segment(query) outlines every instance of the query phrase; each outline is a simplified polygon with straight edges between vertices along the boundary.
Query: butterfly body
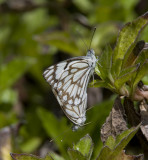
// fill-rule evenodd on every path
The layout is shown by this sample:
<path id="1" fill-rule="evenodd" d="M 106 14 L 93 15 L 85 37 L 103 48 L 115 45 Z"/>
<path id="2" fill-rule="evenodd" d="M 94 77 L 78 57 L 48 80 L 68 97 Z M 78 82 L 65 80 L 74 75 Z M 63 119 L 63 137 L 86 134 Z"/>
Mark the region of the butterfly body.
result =
<path id="1" fill-rule="evenodd" d="M 61 107 L 68 118 L 75 124 L 79 126 L 83 126 L 86 120 L 86 116 L 87 100 L 87 87 L 89 80 L 91 76 L 94 72 L 97 60 L 95 56 L 95 52 L 91 49 L 90 51 L 89 49 L 86 56 L 77 57 L 66 60 L 59 63 L 51 66 L 44 71 L 43 75 L 46 80 L 50 85 L 52 89 L 52 90 L 56 97 Z"/>

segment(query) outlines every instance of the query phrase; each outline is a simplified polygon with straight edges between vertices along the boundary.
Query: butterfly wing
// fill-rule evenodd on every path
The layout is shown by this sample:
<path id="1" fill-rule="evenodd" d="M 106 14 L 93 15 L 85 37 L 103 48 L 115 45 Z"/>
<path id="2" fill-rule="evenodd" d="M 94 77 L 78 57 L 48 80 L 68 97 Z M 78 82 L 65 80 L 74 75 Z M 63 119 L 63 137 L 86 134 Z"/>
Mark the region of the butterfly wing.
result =
<path id="1" fill-rule="evenodd" d="M 87 103 L 87 91 L 86 93 L 88 83 L 91 75 L 94 70 L 91 66 L 92 61 L 88 58 L 84 57 L 80 57 L 76 58 L 73 58 L 62 62 L 52 66 L 46 69 L 43 75 L 47 82 L 51 85 L 53 92 L 55 95 L 61 107 L 68 118 L 74 123 L 80 125 L 84 124 L 85 120 L 86 120 L 85 115 Z"/>

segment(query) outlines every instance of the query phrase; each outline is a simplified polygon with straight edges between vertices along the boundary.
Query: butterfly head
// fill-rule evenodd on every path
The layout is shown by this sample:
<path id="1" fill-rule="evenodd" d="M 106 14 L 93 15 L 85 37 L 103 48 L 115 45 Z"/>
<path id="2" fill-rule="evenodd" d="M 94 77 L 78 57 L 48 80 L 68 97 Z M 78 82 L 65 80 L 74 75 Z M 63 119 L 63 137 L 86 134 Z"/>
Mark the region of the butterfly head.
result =
<path id="1" fill-rule="evenodd" d="M 89 49 L 87 52 L 87 56 L 91 56 L 94 55 L 95 57 L 95 53 L 93 49 Z"/>

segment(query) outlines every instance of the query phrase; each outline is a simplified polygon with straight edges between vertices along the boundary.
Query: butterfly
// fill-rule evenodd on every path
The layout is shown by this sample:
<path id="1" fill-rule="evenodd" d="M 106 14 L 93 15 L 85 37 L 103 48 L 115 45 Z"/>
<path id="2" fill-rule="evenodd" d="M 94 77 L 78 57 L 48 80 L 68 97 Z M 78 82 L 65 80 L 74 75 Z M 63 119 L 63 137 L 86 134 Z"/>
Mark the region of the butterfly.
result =
<path id="1" fill-rule="evenodd" d="M 50 85 L 55 96 L 66 116 L 77 126 L 83 126 L 86 120 L 87 97 L 87 88 L 91 75 L 93 75 L 95 68 L 97 60 L 95 56 L 95 53 L 93 49 L 89 49 L 86 56 L 83 56 L 71 58 L 49 67 L 44 71 L 43 76 L 45 79 L 49 84 Z"/>

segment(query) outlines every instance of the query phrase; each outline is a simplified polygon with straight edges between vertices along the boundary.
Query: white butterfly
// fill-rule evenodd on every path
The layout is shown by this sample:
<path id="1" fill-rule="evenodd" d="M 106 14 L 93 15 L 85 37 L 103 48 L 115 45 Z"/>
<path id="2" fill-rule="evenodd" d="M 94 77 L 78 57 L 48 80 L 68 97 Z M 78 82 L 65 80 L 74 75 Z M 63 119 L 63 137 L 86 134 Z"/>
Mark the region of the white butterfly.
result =
<path id="1" fill-rule="evenodd" d="M 97 60 L 95 56 L 95 54 L 94 50 L 90 49 L 88 51 L 86 56 L 77 57 L 66 60 L 59 63 L 51 66 L 44 71 L 43 75 L 46 80 L 50 85 L 52 89 L 52 90 L 56 97 L 61 107 L 66 115 L 72 122 L 78 126 L 83 126 L 86 120 L 86 116 L 87 100 L 87 88 L 89 80 L 91 76 L 94 72 Z"/>

